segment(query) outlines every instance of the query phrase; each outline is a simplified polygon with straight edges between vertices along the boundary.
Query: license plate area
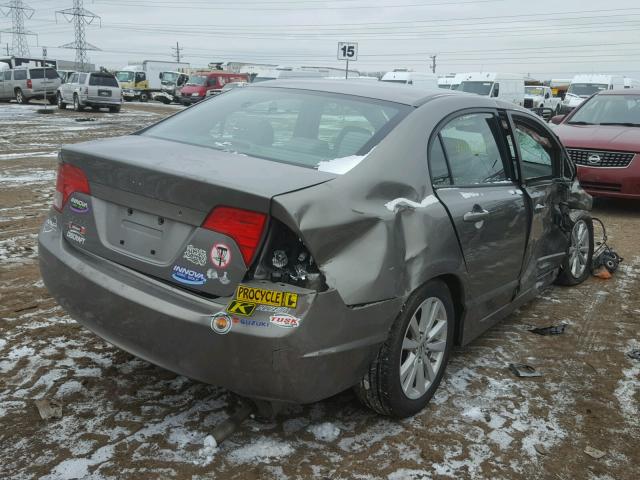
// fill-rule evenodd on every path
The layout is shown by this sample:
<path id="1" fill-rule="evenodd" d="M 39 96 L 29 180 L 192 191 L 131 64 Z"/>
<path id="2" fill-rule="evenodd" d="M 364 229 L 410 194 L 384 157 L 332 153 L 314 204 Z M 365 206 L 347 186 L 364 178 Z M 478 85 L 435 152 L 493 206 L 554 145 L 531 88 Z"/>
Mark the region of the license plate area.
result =
<path id="1" fill-rule="evenodd" d="M 100 96 L 107 97 L 111 97 L 111 91 L 109 90 L 98 90 L 98 95 Z"/>

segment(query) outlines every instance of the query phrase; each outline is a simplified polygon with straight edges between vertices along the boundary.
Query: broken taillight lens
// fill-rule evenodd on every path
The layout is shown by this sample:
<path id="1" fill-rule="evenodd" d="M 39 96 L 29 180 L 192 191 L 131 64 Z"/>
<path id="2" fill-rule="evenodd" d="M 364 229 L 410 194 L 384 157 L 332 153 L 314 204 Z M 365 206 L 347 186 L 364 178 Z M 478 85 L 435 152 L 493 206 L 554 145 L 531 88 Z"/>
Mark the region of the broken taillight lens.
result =
<path id="1" fill-rule="evenodd" d="M 258 212 L 242 209 L 224 206 L 218 206 L 213 209 L 202 224 L 203 228 L 218 232 L 226 235 L 232 238 L 238 246 L 244 259 L 245 265 L 250 266 L 254 256 L 259 246 L 266 221 L 266 214 Z"/>
<path id="2" fill-rule="evenodd" d="M 90 194 L 89 182 L 83 171 L 78 167 L 65 163 L 59 163 L 53 205 L 55 209 L 61 212 L 69 197 L 72 193 L 77 192 L 86 194 Z"/>
<path id="3" fill-rule="evenodd" d="M 32 84 L 32 80 L 31 79 L 27 79 L 26 84 L 27 89 L 31 89 L 33 88 Z"/>

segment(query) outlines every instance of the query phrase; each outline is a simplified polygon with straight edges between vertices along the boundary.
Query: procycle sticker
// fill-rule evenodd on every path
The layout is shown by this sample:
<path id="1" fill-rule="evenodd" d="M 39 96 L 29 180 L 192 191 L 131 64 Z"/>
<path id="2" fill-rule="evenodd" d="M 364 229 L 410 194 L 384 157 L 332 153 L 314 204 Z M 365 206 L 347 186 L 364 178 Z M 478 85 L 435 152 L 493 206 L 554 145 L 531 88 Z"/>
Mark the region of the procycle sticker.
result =
<path id="1" fill-rule="evenodd" d="M 297 308 L 298 295 L 295 293 L 271 290 L 244 286 L 240 285 L 237 289 L 236 294 L 236 299 L 242 301 L 265 305 L 269 305 L 278 307 Z"/>

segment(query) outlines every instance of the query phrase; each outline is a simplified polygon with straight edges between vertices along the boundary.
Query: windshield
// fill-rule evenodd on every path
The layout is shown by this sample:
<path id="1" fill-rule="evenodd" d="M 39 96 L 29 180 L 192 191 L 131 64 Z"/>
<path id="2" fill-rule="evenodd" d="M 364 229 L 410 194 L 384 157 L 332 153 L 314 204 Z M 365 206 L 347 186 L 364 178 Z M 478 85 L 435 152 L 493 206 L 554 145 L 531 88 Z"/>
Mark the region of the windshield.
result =
<path id="1" fill-rule="evenodd" d="M 586 102 L 571 118 L 568 123 L 573 124 L 577 123 L 582 124 L 631 124 L 634 126 L 640 126 L 640 95 L 597 95 Z"/>
<path id="2" fill-rule="evenodd" d="M 190 76 L 188 81 L 185 85 L 196 85 L 200 86 L 205 85 L 207 81 L 207 76 L 195 75 L 194 76 Z"/>
<path id="3" fill-rule="evenodd" d="M 586 83 L 572 83 L 566 92 L 574 95 L 584 97 L 588 97 L 597 92 L 608 89 L 608 84 Z"/>
<path id="4" fill-rule="evenodd" d="M 471 93 L 488 96 L 490 93 L 494 82 L 467 81 L 462 81 L 458 89 L 458 90 Z"/>
<path id="5" fill-rule="evenodd" d="M 319 92 L 307 92 L 288 89 L 251 87 L 238 88 L 188 109 L 146 130 L 143 135 L 191 144 L 281 162 L 312 168 L 322 167 L 319 163 L 339 159 L 352 162 L 369 151 L 393 126 L 411 110 L 409 106 L 363 98 Z"/>
<path id="6" fill-rule="evenodd" d="M 129 82 L 133 81 L 134 76 L 134 72 L 128 71 L 118 71 L 120 72 L 116 72 L 116 77 L 119 82 Z"/>
<path id="7" fill-rule="evenodd" d="M 163 72 L 162 80 L 161 83 L 166 85 L 167 84 L 175 84 L 176 81 L 179 75 L 178 73 L 170 72 Z"/>
<path id="8" fill-rule="evenodd" d="M 525 87 L 525 94 L 533 96 L 543 96 L 544 94 L 544 89 L 540 87 Z"/>

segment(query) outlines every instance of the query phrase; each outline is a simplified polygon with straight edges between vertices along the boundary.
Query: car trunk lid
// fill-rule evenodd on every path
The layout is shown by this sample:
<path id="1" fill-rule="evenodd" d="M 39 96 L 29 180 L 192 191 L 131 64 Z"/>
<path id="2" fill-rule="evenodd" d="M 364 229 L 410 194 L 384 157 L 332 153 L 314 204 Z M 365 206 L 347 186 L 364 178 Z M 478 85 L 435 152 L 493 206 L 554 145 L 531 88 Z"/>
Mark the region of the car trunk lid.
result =
<path id="1" fill-rule="evenodd" d="M 335 175 L 306 168 L 195 146 L 137 135 L 64 147 L 61 160 L 81 168 L 89 182 L 90 194 L 76 192 L 70 196 L 63 209 L 63 233 L 71 245 L 147 274 L 193 290 L 214 296 L 229 296 L 244 277 L 263 239 L 273 196 L 305 188 L 331 180 Z M 246 246 L 256 242 L 253 255 Z M 266 222 L 260 226 L 260 217 Z"/>

